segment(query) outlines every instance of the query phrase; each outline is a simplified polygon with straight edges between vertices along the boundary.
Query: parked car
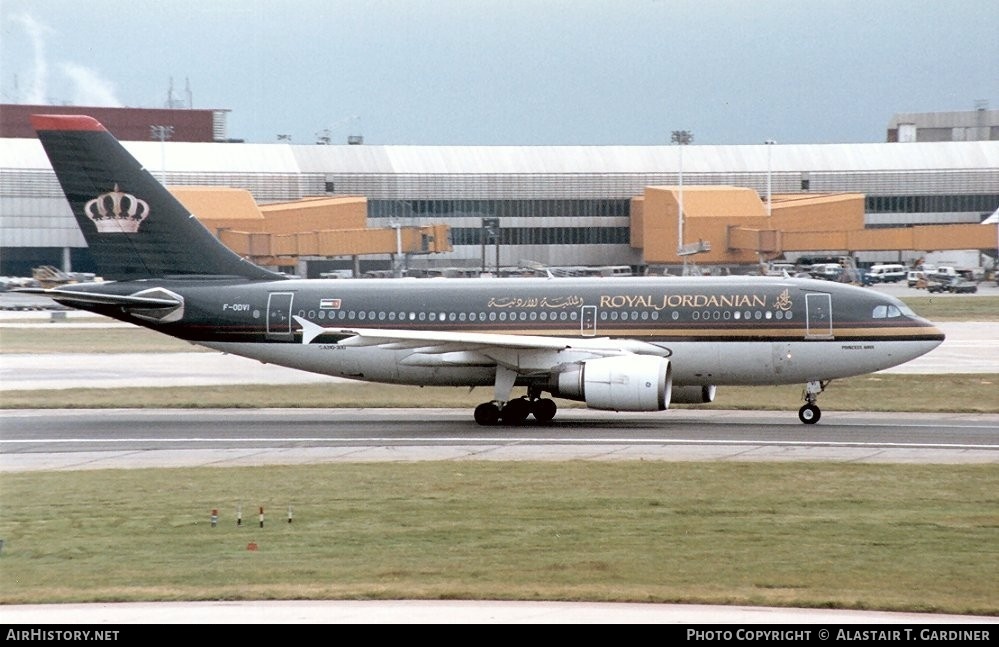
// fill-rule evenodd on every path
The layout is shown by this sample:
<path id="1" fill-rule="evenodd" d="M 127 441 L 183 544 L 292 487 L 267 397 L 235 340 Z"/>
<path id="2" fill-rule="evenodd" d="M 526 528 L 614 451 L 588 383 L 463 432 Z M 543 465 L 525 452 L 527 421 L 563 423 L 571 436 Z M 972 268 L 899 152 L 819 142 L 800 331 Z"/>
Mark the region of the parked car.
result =
<path id="1" fill-rule="evenodd" d="M 949 285 L 949 291 L 953 293 L 976 293 L 978 288 L 977 282 L 959 278 L 953 278 Z"/>
<path id="2" fill-rule="evenodd" d="M 765 275 L 770 276 L 783 276 L 785 273 L 793 276 L 796 270 L 795 265 L 791 263 L 777 262 L 771 262 L 765 271 Z"/>
<path id="3" fill-rule="evenodd" d="M 808 271 L 811 277 L 818 279 L 837 281 L 842 273 L 844 269 L 841 265 L 833 263 L 823 263 L 811 266 Z"/>
<path id="4" fill-rule="evenodd" d="M 958 277 L 954 277 L 943 280 L 935 279 L 929 281 L 927 287 L 928 292 L 935 293 L 949 292 L 952 293 L 977 293 L 977 283 Z"/>

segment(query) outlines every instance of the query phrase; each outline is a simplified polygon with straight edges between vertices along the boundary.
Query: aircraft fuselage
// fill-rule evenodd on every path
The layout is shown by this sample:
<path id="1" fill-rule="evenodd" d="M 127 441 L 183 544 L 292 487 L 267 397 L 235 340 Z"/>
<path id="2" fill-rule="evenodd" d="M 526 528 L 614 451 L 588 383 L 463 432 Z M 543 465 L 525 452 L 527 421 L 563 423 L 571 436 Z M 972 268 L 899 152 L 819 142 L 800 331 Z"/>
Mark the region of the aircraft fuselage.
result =
<path id="1" fill-rule="evenodd" d="M 304 344 L 296 316 L 327 329 L 414 329 L 445 333 L 485 333 L 589 340 L 600 338 L 635 340 L 656 346 L 672 365 L 674 385 L 778 384 L 831 379 L 878 371 L 923 354 L 943 340 L 938 330 L 895 299 L 875 291 L 823 281 L 761 277 L 636 278 L 291 280 L 270 282 L 155 280 L 102 284 L 100 291 L 133 294 L 159 287 L 183 297 L 182 315 L 151 319 L 107 305 L 92 309 L 221 351 L 322 374 L 401 384 L 488 385 L 495 380 L 495 361 L 448 363 L 447 358 L 418 345 L 395 344 L 345 345 L 334 334 Z M 530 383 L 531 353 L 524 350 L 520 370 L 517 384 Z M 564 349 L 559 357 L 567 363 L 578 359 L 573 349 Z M 550 355 L 536 369 L 552 366 Z"/>

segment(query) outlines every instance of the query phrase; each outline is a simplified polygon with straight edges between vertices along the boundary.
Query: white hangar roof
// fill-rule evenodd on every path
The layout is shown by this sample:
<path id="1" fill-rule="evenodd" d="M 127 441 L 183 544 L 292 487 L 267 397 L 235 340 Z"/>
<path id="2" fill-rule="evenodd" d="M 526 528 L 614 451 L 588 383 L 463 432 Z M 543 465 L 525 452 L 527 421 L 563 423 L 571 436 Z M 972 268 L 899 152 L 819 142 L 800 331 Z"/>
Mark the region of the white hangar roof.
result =
<path id="1" fill-rule="evenodd" d="M 680 167 L 680 146 L 437 146 L 317 145 L 160 142 L 123 142 L 127 149 L 153 172 L 165 165 L 167 172 L 387 174 L 619 174 L 676 173 Z M 684 145 L 681 160 L 684 173 L 731 173 L 800 172 L 999 170 L 999 141 L 793 145 Z M 0 169 L 41 170 L 50 168 L 39 141 L 32 139 L 0 138 Z"/>
<path id="2" fill-rule="evenodd" d="M 501 174 L 650 173 L 677 172 L 680 162 L 680 146 L 562 146 L 558 147 L 379 146 L 292 146 L 303 172 L 400 174 Z M 766 172 L 768 168 L 773 171 L 895 171 L 999 168 L 999 142 L 960 142 L 798 145 L 735 145 L 685 146 L 683 152 L 683 170 L 693 172 Z"/>

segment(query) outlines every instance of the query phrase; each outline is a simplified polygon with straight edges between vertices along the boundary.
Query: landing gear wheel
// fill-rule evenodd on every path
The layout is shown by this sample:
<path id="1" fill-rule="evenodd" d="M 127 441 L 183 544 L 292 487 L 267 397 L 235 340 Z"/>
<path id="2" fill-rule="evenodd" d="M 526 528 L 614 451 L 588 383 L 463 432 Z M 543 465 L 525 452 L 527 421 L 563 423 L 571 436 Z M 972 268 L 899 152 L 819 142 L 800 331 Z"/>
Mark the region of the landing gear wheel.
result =
<path id="1" fill-rule="evenodd" d="M 807 424 L 814 424 L 818 422 L 821 416 L 821 410 L 816 404 L 806 404 L 799 409 L 798 415 L 801 422 Z"/>
<path id="2" fill-rule="evenodd" d="M 823 392 L 828 385 L 830 381 L 811 380 L 805 384 L 804 396 L 805 404 L 799 410 L 799 418 L 802 423 L 807 424 L 814 424 L 818 422 L 821 416 L 821 412 L 816 403 L 819 394 Z"/>
<path id="3" fill-rule="evenodd" d="M 523 398 L 517 398 L 506 403 L 500 414 L 501 419 L 504 424 L 516 426 L 524 422 L 531 411 L 531 403 L 527 400 Z"/>
<path id="4" fill-rule="evenodd" d="M 551 421 L 557 413 L 557 405 L 552 399 L 538 399 L 533 404 L 533 414 L 536 420 L 543 423 Z"/>
<path id="5" fill-rule="evenodd" d="M 474 419 L 479 425 L 486 426 L 492 426 L 499 423 L 500 415 L 499 407 L 495 404 L 491 402 L 487 402 L 479 405 L 475 408 L 474 415 Z"/>

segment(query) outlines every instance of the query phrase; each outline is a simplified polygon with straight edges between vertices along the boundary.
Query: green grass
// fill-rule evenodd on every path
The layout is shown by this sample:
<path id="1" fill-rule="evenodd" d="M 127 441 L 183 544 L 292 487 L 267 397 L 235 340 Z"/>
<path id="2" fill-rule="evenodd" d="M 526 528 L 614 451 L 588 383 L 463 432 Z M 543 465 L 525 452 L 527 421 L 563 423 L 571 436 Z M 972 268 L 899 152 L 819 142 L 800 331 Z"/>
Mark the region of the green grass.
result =
<path id="1" fill-rule="evenodd" d="M 142 327 L 110 328 L 69 328 L 58 323 L 40 324 L 36 326 L 23 328 L 0 328 L 0 353 L 28 353 L 39 354 L 62 353 L 120 353 L 215 352 Z"/>
<path id="2" fill-rule="evenodd" d="M 0 603 L 260 599 L 478 599 L 638 601 L 865 609 L 999 615 L 999 472 L 994 465 L 901 465 L 614 462 L 442 462 L 314 465 L 285 467 L 160 469 L 0 474 L 3 497 Z M 218 528 L 208 522 L 213 507 L 220 512 Z M 265 528 L 258 528 L 258 505 L 265 508 Z M 235 526 L 236 507 L 242 506 L 243 527 Z"/>
<path id="3" fill-rule="evenodd" d="M 911 307 L 919 315 L 932 321 L 999 321 L 999 296 L 926 295 L 928 296 L 906 297 L 900 299 Z"/>

